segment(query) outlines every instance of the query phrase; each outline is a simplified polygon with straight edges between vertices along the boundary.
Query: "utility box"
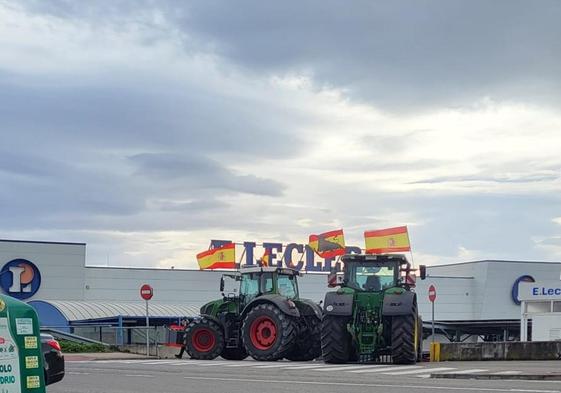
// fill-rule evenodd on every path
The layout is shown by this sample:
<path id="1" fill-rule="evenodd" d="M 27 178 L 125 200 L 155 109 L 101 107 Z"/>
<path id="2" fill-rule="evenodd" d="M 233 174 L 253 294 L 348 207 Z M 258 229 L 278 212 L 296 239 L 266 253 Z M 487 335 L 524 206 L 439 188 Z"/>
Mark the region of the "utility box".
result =
<path id="1" fill-rule="evenodd" d="M 45 393 L 43 357 L 41 349 L 40 332 L 37 314 L 33 308 L 25 303 L 8 296 L 0 295 L 0 393 Z"/>

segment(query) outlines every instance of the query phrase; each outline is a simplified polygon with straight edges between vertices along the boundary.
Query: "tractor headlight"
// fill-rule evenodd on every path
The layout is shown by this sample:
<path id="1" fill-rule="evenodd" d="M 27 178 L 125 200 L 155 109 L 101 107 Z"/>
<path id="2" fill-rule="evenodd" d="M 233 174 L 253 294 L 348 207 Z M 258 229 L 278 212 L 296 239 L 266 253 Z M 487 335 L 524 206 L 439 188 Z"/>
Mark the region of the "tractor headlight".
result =
<path id="1" fill-rule="evenodd" d="M 296 304 L 291 300 L 287 300 L 287 301 L 289 308 L 293 309 L 296 308 Z"/>

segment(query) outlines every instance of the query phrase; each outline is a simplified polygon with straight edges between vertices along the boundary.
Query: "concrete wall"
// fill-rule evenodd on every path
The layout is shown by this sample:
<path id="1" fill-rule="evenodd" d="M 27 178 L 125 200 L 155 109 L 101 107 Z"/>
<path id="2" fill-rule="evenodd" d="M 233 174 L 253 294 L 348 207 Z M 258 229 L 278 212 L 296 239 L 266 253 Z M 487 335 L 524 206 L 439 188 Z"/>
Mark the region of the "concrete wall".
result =
<path id="1" fill-rule="evenodd" d="M 470 344 L 466 343 L 444 343 L 440 344 L 440 361 L 471 361 L 494 360 L 561 360 L 561 341 L 556 342 L 497 342 L 475 343 Z"/>

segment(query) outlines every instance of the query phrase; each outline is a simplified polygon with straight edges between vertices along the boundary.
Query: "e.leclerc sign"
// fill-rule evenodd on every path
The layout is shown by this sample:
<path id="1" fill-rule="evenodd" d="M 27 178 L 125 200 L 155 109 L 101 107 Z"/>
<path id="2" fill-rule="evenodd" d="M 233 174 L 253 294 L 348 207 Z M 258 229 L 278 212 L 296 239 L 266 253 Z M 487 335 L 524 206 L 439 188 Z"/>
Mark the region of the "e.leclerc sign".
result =
<path id="1" fill-rule="evenodd" d="M 255 257 L 260 257 L 267 249 L 269 252 L 271 266 L 286 267 L 297 270 L 304 270 L 310 272 L 317 271 L 330 272 L 333 268 L 337 271 L 341 271 L 341 263 L 335 263 L 336 258 L 325 258 L 320 262 L 316 261 L 316 255 L 312 249 L 307 245 L 303 244 L 291 243 L 285 245 L 281 243 L 272 243 L 264 242 L 262 246 L 263 251 L 256 251 L 257 242 L 247 242 L 242 243 L 246 260 L 241 262 L 246 265 L 255 265 Z M 217 248 L 233 242 L 229 240 L 211 240 L 211 248 Z M 345 252 L 348 254 L 361 254 L 361 248 L 354 246 L 347 246 Z"/>
<path id="2" fill-rule="evenodd" d="M 39 290 L 41 283 L 41 275 L 37 266 L 30 261 L 25 259 L 14 259 L 5 264 L 0 271 L 0 286 L 4 293 L 18 299 L 23 300 L 31 297 Z"/>
<path id="3" fill-rule="evenodd" d="M 542 300 L 561 300 L 561 280 L 546 280 L 548 281 L 525 282 L 521 282 L 519 286 L 519 299 L 523 301 Z"/>

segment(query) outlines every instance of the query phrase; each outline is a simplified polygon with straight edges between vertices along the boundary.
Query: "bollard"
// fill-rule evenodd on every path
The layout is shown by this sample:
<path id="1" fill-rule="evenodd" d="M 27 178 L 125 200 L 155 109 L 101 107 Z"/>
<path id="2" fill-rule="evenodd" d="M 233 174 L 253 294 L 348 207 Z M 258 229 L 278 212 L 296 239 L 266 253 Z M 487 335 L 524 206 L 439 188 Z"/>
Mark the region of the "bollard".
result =
<path id="1" fill-rule="evenodd" d="M 432 342 L 430 345 L 430 362 L 440 362 L 440 342 Z"/>
<path id="2" fill-rule="evenodd" d="M 0 392 L 5 393 L 45 393 L 44 369 L 38 318 L 34 309 L 25 303 L 8 296 L 0 295 Z"/>

